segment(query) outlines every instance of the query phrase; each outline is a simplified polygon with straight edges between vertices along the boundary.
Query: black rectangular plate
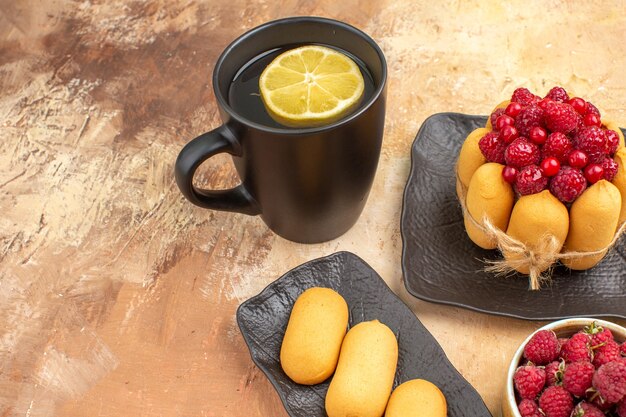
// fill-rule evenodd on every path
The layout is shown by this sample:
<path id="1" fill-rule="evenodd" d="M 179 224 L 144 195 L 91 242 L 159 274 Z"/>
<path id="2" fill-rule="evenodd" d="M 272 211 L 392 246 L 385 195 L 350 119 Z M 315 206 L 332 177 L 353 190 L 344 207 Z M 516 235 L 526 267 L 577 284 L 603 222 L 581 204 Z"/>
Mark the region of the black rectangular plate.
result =
<path id="1" fill-rule="evenodd" d="M 423 300 L 462 307 L 487 313 L 532 320 L 552 320 L 571 317 L 589 317 L 608 316 L 626 318 L 626 238 L 622 238 L 597 266 L 586 271 L 572 271 L 562 266 L 553 269 L 552 284 L 537 291 L 528 290 L 528 278 L 517 273 L 505 278 L 484 272 L 484 259 L 494 260 L 501 257 L 498 251 L 483 250 L 470 240 L 465 231 L 462 213 L 455 189 L 456 179 L 455 166 L 459 151 L 466 137 L 472 130 L 485 125 L 486 117 L 451 113 L 442 113 L 431 116 L 423 123 L 412 146 L 412 164 L 404 195 L 401 225 L 403 244 L 402 267 L 405 285 L 409 293 Z"/>
<path id="2" fill-rule="evenodd" d="M 450 363 L 440 345 L 409 309 L 391 290 L 375 271 L 359 257 L 349 252 L 340 252 L 308 262 L 288 272 L 268 286 L 258 295 L 244 302 L 237 311 L 237 321 L 253 360 L 275 387 L 289 415 L 293 417 L 326 417 L 324 406 L 325 396 L 330 380 L 314 386 L 299 385 L 290 380 L 282 370 L 279 360 L 280 347 L 294 302 L 301 293 L 311 287 L 325 287 L 334 289 L 343 296 L 349 307 L 349 327 L 363 321 L 377 319 L 391 328 L 398 339 L 399 357 L 394 386 L 411 379 L 418 378 L 429 380 L 441 389 L 448 401 L 448 417 L 487 417 L 491 416 L 483 401 L 476 391 Z"/>

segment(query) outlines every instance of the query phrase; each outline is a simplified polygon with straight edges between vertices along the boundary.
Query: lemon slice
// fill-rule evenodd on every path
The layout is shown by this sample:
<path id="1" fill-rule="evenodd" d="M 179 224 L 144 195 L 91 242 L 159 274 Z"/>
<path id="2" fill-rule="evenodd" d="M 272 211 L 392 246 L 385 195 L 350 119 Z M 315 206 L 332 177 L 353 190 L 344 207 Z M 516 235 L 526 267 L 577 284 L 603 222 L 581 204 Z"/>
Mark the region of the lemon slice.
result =
<path id="1" fill-rule="evenodd" d="M 261 97 L 270 116 L 283 125 L 295 127 L 317 126 L 327 124 L 337 120 L 354 108 L 360 102 L 364 89 L 364 81 L 360 70 L 356 63 L 346 55 L 327 47 L 308 45 L 289 50 L 276 57 L 265 69 L 260 76 L 259 85 Z"/>

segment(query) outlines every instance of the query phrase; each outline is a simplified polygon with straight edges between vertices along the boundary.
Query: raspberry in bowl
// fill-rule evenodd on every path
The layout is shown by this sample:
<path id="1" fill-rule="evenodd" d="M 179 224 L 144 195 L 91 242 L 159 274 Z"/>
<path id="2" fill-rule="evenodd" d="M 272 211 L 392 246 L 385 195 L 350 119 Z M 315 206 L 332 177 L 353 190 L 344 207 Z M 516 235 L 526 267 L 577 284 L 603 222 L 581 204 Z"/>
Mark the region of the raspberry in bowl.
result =
<path id="1" fill-rule="evenodd" d="M 626 328 L 612 322 L 590 318 L 571 318 L 557 321 L 542 327 L 528 337 L 516 351 L 508 369 L 502 401 L 502 417 L 572 417 L 584 416 L 589 417 L 611 415 L 623 417 L 623 410 L 626 411 Z"/>
<path id="2" fill-rule="evenodd" d="M 542 98 L 523 88 L 516 89 L 510 100 L 499 104 L 487 120 L 486 126 L 470 133 L 462 146 L 457 163 L 457 192 L 463 208 L 465 228 L 470 239 L 483 249 L 499 249 L 503 257 L 487 269 L 504 275 L 515 271 L 529 276 L 530 289 L 538 289 L 547 272 L 557 261 L 573 270 L 586 270 L 597 265 L 626 228 L 626 150 L 623 133 L 617 125 L 604 117 L 594 104 L 579 97 L 574 97 L 561 87 L 554 87 Z"/>

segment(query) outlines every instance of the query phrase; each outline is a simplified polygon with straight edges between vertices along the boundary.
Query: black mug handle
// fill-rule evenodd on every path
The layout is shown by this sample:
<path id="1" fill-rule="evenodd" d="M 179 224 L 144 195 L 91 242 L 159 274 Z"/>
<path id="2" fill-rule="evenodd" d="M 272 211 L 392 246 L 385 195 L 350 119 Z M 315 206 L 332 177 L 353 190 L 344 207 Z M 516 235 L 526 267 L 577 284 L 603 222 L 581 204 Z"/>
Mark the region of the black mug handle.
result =
<path id="1" fill-rule="evenodd" d="M 219 153 L 227 153 L 233 155 L 240 155 L 241 147 L 239 142 L 231 130 L 223 125 L 211 131 L 203 134 L 190 141 L 183 149 L 178 156 L 175 166 L 175 176 L 177 184 L 184 197 L 199 207 L 223 211 L 237 212 L 252 215 L 261 214 L 257 203 L 252 197 L 243 184 L 229 190 L 207 190 L 196 188 L 193 184 L 193 178 L 196 171 L 202 162 Z"/>

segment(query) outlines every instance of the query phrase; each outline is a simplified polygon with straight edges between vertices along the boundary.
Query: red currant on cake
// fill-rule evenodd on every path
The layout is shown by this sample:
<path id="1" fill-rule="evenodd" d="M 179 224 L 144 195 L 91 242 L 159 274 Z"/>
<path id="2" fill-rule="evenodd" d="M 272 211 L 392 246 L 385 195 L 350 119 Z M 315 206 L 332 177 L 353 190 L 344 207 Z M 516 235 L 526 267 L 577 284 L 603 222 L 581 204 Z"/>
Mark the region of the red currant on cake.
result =
<path id="1" fill-rule="evenodd" d="M 586 154 L 582 151 L 578 150 L 574 150 L 569 154 L 568 161 L 570 166 L 574 168 L 578 168 L 581 169 L 585 167 L 588 163 L 588 158 Z"/>
<path id="2" fill-rule="evenodd" d="M 518 172 L 516 168 L 511 166 L 507 166 L 502 170 L 502 174 L 505 181 L 511 184 L 512 184 L 516 181 L 517 175 Z"/>
<path id="3" fill-rule="evenodd" d="M 506 126 L 513 126 L 514 124 L 514 120 L 512 117 L 508 116 L 505 114 L 503 114 L 496 119 L 496 123 L 495 126 L 497 130 L 501 130 Z"/>
<path id="4" fill-rule="evenodd" d="M 531 141 L 539 145 L 541 145 L 545 143 L 547 138 L 547 133 L 545 129 L 539 126 L 536 126 L 531 129 L 529 137 Z"/>
<path id="5" fill-rule="evenodd" d="M 586 114 L 587 104 L 584 99 L 577 97 L 573 97 L 575 98 L 571 98 L 568 102 L 576 111 L 578 113 L 582 115 Z"/>
<path id="6" fill-rule="evenodd" d="M 584 173 L 585 177 L 589 183 L 593 184 L 603 178 L 604 174 L 604 170 L 602 166 L 597 164 L 590 164 L 584 169 Z"/>
<path id="7" fill-rule="evenodd" d="M 519 114 L 522 109 L 522 105 L 516 102 L 512 102 L 506 107 L 505 112 L 505 114 L 509 116 L 514 118 Z"/>
<path id="8" fill-rule="evenodd" d="M 587 113 L 584 117 L 583 121 L 586 126 L 595 126 L 600 127 L 601 125 L 601 121 L 599 117 L 596 114 L 592 113 Z"/>
<path id="9" fill-rule="evenodd" d="M 544 159 L 541 163 L 541 170 L 545 176 L 550 177 L 556 175 L 559 171 L 561 167 L 560 161 L 553 157 L 549 157 Z"/>
<path id="10" fill-rule="evenodd" d="M 516 128 L 510 125 L 507 125 L 503 127 L 504 128 L 500 131 L 500 135 L 503 140 L 507 143 L 510 143 L 519 136 L 518 135 Z"/>

